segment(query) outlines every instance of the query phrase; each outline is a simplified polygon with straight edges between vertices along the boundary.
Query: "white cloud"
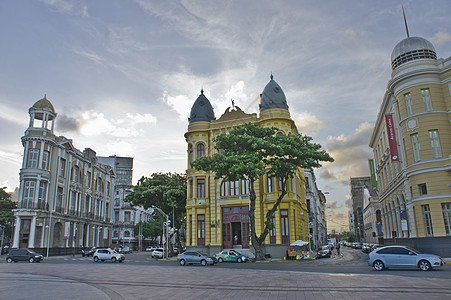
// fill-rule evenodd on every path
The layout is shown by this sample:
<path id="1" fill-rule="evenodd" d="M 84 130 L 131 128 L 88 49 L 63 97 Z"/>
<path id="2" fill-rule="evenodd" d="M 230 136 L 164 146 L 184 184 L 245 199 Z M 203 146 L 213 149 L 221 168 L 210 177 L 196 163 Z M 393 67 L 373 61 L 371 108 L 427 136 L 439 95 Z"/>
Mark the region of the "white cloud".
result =
<path id="1" fill-rule="evenodd" d="M 61 13 L 67 14 L 73 16 L 79 16 L 86 17 L 88 16 L 87 7 L 87 6 L 82 3 L 78 0 L 43 0 L 44 3 L 52 7 L 57 11 Z"/>
<path id="2" fill-rule="evenodd" d="M 432 43 L 439 46 L 446 44 L 450 42 L 451 42 L 451 35 L 449 32 L 443 31 L 439 31 L 441 32 L 437 32 L 431 39 Z"/>
<path id="3" fill-rule="evenodd" d="M 296 123 L 297 126 L 300 133 L 310 135 L 315 135 L 316 131 L 325 127 L 326 126 L 326 122 L 309 113 L 310 112 L 304 112 L 302 113 L 296 113 L 292 114 L 292 117 Z"/>
<path id="4" fill-rule="evenodd" d="M 23 126 L 28 123 L 29 117 L 27 113 L 23 111 L 20 111 L 11 107 L 6 105 L 0 104 L 0 118 L 4 119 L 17 125 Z"/>

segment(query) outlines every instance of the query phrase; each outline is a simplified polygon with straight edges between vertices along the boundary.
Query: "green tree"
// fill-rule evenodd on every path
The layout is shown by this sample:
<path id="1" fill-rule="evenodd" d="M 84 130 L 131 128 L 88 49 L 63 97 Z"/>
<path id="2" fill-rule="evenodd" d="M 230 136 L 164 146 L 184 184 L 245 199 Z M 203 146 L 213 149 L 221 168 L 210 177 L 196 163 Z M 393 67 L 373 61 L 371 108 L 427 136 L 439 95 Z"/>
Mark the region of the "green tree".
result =
<path id="1" fill-rule="evenodd" d="M 321 167 L 320 161 L 333 161 L 329 154 L 323 150 L 319 144 L 311 143 L 312 138 L 308 136 L 276 134 L 278 128 L 260 127 L 256 124 L 248 123 L 234 129 L 227 134 L 220 134 L 214 140 L 216 149 L 222 150 L 212 156 L 200 158 L 193 162 L 192 166 L 199 170 L 215 172 L 215 179 L 226 178 L 231 181 L 247 178 L 249 182 L 249 194 L 250 202 L 249 213 L 251 241 L 256 253 L 256 260 L 265 260 L 262 246 L 263 242 L 274 224 L 270 221 L 286 193 L 286 183 L 298 168 L 316 168 Z M 266 215 L 264 230 L 259 237 L 256 233 L 255 216 L 256 196 L 254 186 L 255 181 L 266 173 L 279 179 L 281 192 L 273 207 Z"/>
<path id="2" fill-rule="evenodd" d="M 144 238 L 150 239 L 153 243 L 159 235 L 160 237 L 162 233 L 162 227 L 161 222 L 159 219 L 155 219 L 148 222 L 139 222 L 134 228 L 134 232 L 136 237 L 137 235 L 138 237 L 141 224 L 142 224 L 142 234 Z"/>
<path id="3" fill-rule="evenodd" d="M 178 243 L 178 247 L 181 248 L 180 239 L 181 237 L 179 233 L 184 224 L 186 200 L 186 175 L 175 173 L 153 173 L 149 178 L 145 177 L 139 178 L 137 185 L 133 187 L 133 191 L 124 199 L 134 205 L 142 206 L 146 209 L 153 206 L 157 207 L 170 217 L 172 221 L 172 225 L 175 229 L 176 239 Z M 155 210 L 155 215 L 159 214 Z"/>
<path id="4" fill-rule="evenodd" d="M 0 225 L 4 226 L 4 237 L 10 237 L 12 234 L 13 225 L 14 221 L 14 214 L 12 210 L 16 208 L 17 208 L 17 206 L 15 202 L 11 201 L 11 195 L 7 192 L 5 191 L 6 187 L 4 187 L 0 189 Z M 0 240 L 1 238 L 1 234 L 2 230 L 0 228 Z"/>

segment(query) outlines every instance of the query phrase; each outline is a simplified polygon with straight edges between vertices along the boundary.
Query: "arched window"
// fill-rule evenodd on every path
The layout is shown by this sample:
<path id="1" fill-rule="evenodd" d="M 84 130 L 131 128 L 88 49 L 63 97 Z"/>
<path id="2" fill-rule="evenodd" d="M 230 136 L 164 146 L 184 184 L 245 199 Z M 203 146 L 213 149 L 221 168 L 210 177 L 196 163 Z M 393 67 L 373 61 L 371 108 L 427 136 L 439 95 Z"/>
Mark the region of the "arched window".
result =
<path id="1" fill-rule="evenodd" d="M 197 146 L 197 158 L 199 158 L 205 156 L 205 148 L 204 144 L 200 143 Z"/>
<path id="2" fill-rule="evenodd" d="M 239 181 L 237 180 L 235 181 L 230 181 L 230 195 L 232 196 L 239 195 L 240 192 L 239 187 Z"/>
<path id="3" fill-rule="evenodd" d="M 188 163 L 189 163 L 188 167 L 190 167 L 192 162 L 193 162 L 193 155 L 194 155 L 193 151 L 193 147 L 190 143 L 188 146 Z"/>
<path id="4" fill-rule="evenodd" d="M 124 237 L 130 237 L 130 232 L 129 231 L 125 231 L 124 233 Z"/>

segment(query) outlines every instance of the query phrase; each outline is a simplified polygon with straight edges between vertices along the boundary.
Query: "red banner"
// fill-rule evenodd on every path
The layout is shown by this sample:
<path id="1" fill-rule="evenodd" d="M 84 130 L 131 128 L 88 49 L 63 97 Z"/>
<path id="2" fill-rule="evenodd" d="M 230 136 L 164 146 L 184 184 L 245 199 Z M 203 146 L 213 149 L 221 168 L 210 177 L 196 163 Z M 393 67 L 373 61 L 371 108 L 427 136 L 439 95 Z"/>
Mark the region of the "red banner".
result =
<path id="1" fill-rule="evenodd" d="M 388 137 L 390 149 L 391 159 L 393 161 L 399 161 L 399 158 L 397 148 L 397 144 L 394 126 L 393 121 L 393 117 L 391 114 L 387 114 L 386 113 L 385 118 L 387 129 Z"/>

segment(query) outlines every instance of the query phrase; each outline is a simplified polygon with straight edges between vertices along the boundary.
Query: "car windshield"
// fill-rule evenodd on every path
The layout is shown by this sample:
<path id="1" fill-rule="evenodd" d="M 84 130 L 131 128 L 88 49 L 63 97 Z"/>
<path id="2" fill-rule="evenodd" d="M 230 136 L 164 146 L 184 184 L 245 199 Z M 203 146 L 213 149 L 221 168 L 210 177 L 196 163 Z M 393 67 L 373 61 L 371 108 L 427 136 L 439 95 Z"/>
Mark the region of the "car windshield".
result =
<path id="1" fill-rule="evenodd" d="M 113 253 L 118 254 L 120 254 L 115 250 L 111 250 Z"/>
<path id="2" fill-rule="evenodd" d="M 322 250 L 328 250 L 329 247 L 327 246 L 322 246 Z"/>

